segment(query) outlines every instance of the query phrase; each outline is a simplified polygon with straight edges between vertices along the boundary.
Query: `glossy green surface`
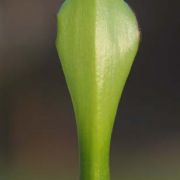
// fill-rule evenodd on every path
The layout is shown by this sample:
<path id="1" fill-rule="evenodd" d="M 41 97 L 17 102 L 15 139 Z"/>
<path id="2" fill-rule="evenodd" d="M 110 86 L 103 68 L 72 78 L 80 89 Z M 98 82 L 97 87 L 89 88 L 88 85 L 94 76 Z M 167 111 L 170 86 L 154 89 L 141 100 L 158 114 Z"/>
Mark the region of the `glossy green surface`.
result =
<path id="1" fill-rule="evenodd" d="M 80 180 L 110 180 L 109 169 L 109 150 L 112 130 L 119 101 L 132 64 L 138 48 L 139 40 L 139 31 L 135 15 L 126 3 L 121 0 L 66 0 L 58 13 L 58 29 L 56 45 L 60 58 L 65 76 L 71 96 L 75 112 L 78 132 L 80 151 L 80 169 L 81 167 Z"/>

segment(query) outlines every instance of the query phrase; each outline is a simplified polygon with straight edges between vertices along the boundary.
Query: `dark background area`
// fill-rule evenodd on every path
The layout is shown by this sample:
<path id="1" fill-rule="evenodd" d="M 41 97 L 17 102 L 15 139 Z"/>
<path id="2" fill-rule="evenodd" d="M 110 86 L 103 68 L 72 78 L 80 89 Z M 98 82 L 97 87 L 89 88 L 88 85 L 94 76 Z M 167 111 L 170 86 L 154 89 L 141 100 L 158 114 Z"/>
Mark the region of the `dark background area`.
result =
<path id="1" fill-rule="evenodd" d="M 0 164 L 1 170 L 0 175 L 15 180 L 28 180 L 55 179 L 71 180 L 78 179 L 78 151 L 75 122 L 72 105 L 54 43 L 56 36 L 56 15 L 62 2 L 61 0 L 0 0 Z M 136 180 L 180 180 L 180 70 L 180 47 L 179 43 L 180 39 L 180 25 L 179 0 L 170 1 L 168 0 L 154 0 L 150 1 L 138 0 L 127 0 L 135 12 L 139 21 L 142 37 L 140 48 L 125 88 L 118 111 L 112 139 L 111 162 L 112 179 Z"/>

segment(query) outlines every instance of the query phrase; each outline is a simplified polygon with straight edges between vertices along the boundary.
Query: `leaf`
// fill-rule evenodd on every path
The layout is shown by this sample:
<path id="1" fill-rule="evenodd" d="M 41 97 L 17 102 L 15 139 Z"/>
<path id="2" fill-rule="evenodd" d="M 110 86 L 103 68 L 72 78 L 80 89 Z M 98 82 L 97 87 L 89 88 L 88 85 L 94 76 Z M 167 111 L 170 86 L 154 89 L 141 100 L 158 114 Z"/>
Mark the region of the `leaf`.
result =
<path id="1" fill-rule="evenodd" d="M 137 51 L 139 43 L 139 33 L 138 26 L 135 15 L 126 3 L 121 0 L 66 0 L 59 12 L 58 17 L 58 28 L 56 44 L 58 52 L 60 58 L 67 83 L 71 96 L 76 117 L 80 149 L 81 169 L 81 180 L 109 180 L 109 148 L 112 130 L 118 105 L 125 83 L 129 73 Z"/>

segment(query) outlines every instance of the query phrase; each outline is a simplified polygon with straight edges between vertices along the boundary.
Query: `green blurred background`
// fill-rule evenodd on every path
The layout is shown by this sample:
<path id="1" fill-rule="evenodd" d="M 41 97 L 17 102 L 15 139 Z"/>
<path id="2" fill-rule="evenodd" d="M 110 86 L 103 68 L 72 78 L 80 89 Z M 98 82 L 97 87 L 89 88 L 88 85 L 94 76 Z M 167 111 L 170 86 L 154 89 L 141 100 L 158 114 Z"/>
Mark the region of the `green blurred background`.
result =
<path id="1" fill-rule="evenodd" d="M 62 2 L 61 0 L 0 0 L 0 179 L 17 180 L 78 180 L 78 173 L 79 169 L 78 160 L 78 150 L 75 121 L 71 102 L 54 43 L 56 36 L 56 15 Z M 124 91 L 118 112 L 112 138 L 111 163 L 112 180 L 180 180 L 180 70 L 179 41 L 180 37 L 179 4 L 179 0 L 175 0 L 171 2 L 168 0 L 154 0 L 150 1 L 138 0 L 128 0 L 128 2 L 137 14 L 142 34 L 141 46 Z"/>

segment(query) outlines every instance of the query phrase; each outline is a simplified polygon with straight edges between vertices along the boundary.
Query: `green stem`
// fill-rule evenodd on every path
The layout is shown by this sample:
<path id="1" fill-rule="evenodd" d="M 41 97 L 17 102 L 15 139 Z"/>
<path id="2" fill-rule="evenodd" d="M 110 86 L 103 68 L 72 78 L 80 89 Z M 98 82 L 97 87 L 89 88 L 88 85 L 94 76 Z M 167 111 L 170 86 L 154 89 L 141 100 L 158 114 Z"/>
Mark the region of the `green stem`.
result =
<path id="1" fill-rule="evenodd" d="M 101 105 L 93 106 L 94 103 L 90 103 L 89 106 L 89 111 L 84 110 L 77 113 L 77 109 L 75 108 L 77 124 L 78 134 L 79 143 L 80 157 L 80 180 L 109 180 L 110 178 L 109 161 L 110 143 L 113 123 L 109 123 L 114 120 L 114 116 L 105 116 L 107 117 L 102 116 L 102 114 L 97 112 L 97 109 L 101 109 Z M 83 112 L 82 114 L 80 113 Z"/>
<path id="2" fill-rule="evenodd" d="M 94 136 L 86 133 L 88 133 L 87 131 L 85 134 L 81 134 L 79 138 L 80 150 L 80 180 L 108 180 L 110 179 L 109 167 L 109 143 L 106 143 L 110 140 L 107 141 L 107 136 L 103 138 L 100 136 L 94 131 L 94 133 L 93 131 Z M 96 138 L 93 137 L 96 136 Z"/>
<path id="3" fill-rule="evenodd" d="M 83 152 L 84 150 L 80 152 L 80 180 L 109 180 L 109 158 L 108 154 L 104 154 L 104 151 L 103 151 L 100 153 L 99 153 L 95 151 L 94 152 L 86 150 L 86 152 Z"/>

